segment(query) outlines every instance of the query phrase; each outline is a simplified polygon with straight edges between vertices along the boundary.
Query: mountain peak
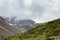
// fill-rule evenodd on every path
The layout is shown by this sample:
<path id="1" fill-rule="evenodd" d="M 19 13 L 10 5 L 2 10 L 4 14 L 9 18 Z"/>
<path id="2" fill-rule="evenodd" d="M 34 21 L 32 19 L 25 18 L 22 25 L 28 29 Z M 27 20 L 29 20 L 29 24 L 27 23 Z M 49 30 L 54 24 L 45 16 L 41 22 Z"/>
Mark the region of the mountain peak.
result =
<path id="1" fill-rule="evenodd" d="M 0 21 L 5 21 L 3 22 L 7 21 L 1 16 L 0 17 Z"/>

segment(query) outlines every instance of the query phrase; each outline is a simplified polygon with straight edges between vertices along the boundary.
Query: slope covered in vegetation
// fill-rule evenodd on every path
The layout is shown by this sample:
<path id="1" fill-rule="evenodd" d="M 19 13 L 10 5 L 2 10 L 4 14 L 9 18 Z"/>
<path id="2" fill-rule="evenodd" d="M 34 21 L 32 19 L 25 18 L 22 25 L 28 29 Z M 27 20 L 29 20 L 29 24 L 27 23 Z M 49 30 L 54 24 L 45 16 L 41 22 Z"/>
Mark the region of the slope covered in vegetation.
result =
<path id="1" fill-rule="evenodd" d="M 4 40 L 60 40 L 60 19 L 56 19 L 56 20 L 51 21 L 42 25 L 37 26 L 37 27 L 30 30 L 20 35 L 16 35 L 8 38 Z"/>

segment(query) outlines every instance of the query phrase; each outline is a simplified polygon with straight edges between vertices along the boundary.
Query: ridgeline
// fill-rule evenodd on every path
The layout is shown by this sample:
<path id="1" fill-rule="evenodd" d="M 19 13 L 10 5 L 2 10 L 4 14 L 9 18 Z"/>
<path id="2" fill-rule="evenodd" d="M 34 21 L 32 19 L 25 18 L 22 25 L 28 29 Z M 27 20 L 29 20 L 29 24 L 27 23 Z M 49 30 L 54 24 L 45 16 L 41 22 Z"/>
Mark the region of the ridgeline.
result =
<path id="1" fill-rule="evenodd" d="M 60 19 L 56 19 L 56 20 L 51 21 L 44 24 L 38 26 L 26 32 L 21 34 L 22 35 L 16 35 L 9 37 L 6 39 L 4 40 L 60 40 Z"/>

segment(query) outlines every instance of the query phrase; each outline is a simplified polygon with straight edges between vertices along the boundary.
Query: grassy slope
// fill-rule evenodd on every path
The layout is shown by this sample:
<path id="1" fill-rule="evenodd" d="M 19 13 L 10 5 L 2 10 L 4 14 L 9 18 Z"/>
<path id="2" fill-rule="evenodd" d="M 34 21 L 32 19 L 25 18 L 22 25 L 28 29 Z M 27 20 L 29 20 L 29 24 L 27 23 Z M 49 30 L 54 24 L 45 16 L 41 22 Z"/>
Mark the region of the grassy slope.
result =
<path id="1" fill-rule="evenodd" d="M 37 26 L 37 27 L 30 30 L 20 35 L 16 35 L 8 38 L 5 40 L 49 40 L 49 37 L 53 40 L 52 38 L 56 38 L 54 39 L 59 40 L 60 34 L 59 35 L 60 31 L 60 19 L 58 19 L 47 23 L 46 24 Z"/>

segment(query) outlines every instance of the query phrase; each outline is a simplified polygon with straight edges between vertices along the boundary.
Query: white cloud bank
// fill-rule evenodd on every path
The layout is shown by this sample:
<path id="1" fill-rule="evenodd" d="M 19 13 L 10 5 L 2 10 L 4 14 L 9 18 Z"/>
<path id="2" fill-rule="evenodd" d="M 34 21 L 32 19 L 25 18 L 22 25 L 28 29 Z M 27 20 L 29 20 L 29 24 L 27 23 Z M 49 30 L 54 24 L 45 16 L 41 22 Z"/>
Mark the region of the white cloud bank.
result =
<path id="1" fill-rule="evenodd" d="M 2 16 L 6 16 L 11 17 L 12 16 L 16 16 L 21 19 L 30 19 L 28 18 L 35 20 L 35 21 L 40 23 L 43 22 L 49 21 L 57 18 L 60 18 L 60 0 L 0 0 L 0 15 Z"/>

